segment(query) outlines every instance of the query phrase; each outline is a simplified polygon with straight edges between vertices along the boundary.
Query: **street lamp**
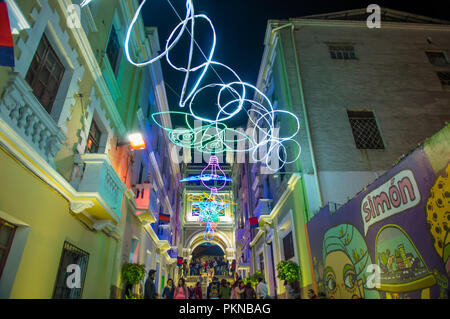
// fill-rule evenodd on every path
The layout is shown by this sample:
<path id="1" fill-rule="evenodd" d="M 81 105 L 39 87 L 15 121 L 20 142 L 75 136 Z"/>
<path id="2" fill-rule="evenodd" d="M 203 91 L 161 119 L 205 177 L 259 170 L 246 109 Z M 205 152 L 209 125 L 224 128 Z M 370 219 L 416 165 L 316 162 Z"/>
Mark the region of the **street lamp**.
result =
<path id="1" fill-rule="evenodd" d="M 145 142 L 141 133 L 134 133 L 128 135 L 128 139 L 132 150 L 141 150 L 146 148 L 146 146 Z"/>

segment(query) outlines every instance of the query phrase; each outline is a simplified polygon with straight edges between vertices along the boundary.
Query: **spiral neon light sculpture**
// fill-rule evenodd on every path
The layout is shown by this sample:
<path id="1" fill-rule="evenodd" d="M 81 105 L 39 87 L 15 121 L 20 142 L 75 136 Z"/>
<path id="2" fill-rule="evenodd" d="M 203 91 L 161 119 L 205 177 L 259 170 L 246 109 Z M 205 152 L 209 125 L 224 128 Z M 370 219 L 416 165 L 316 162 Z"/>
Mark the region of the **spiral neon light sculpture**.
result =
<path id="1" fill-rule="evenodd" d="M 251 152 L 252 159 L 257 162 L 264 162 L 269 170 L 276 171 L 285 165 L 296 161 L 300 157 L 301 146 L 295 139 L 300 129 L 299 119 L 291 112 L 274 108 L 268 97 L 256 87 L 243 81 L 235 71 L 223 63 L 213 60 L 217 41 L 215 29 L 211 20 L 205 14 L 195 14 L 194 6 L 192 0 L 186 0 L 184 20 L 180 17 L 170 1 L 166 0 L 179 17 L 180 22 L 172 31 L 167 40 L 163 52 L 146 61 L 135 61 L 131 56 L 129 46 L 132 30 L 147 0 L 143 0 L 139 6 L 128 28 L 125 40 L 125 53 L 129 62 L 137 67 L 143 67 L 153 63 L 165 57 L 169 65 L 176 70 L 185 74 L 178 105 L 183 108 L 188 105 L 189 113 L 175 112 L 168 112 L 172 115 L 181 114 L 208 123 L 207 128 L 215 128 L 216 134 L 213 134 L 216 140 L 214 149 L 219 149 L 235 152 Z M 229 129 L 222 122 L 229 120 L 246 111 L 252 134 L 242 136 L 248 143 L 248 147 L 242 150 L 235 150 L 233 144 L 226 140 L 226 133 Z M 154 121 L 169 132 L 169 138 L 176 144 L 183 147 L 194 147 L 203 152 L 215 153 L 202 145 L 205 140 L 203 129 L 201 134 L 188 125 L 186 130 L 172 130 L 163 126 L 153 117 Z M 209 118 L 200 115 L 199 109 L 194 106 L 202 104 L 194 102 L 206 91 L 212 89 L 218 90 L 216 101 L 211 101 L 211 105 L 217 104 L 216 116 Z M 185 33 L 190 37 L 187 65 L 178 67 L 171 59 L 170 54 Z M 211 45 L 206 55 L 195 41 L 195 27 L 198 22 L 207 23 L 212 33 Z M 292 134 L 282 137 L 278 136 L 275 127 L 276 120 L 282 117 L 293 121 L 295 128 Z M 210 69 L 221 79 L 221 83 L 204 83 L 206 74 Z M 193 65 L 194 49 L 196 45 L 202 53 L 204 61 L 197 65 Z M 226 73 L 235 80 L 225 83 L 216 69 Z M 276 164 L 276 169 L 272 168 L 272 156 L 273 152 L 281 165 Z M 288 157 L 288 144 L 292 144 L 294 156 Z M 185 143 L 184 137 L 190 138 L 189 143 Z M 184 136 L 180 141 L 174 136 Z M 247 98 L 252 93 L 255 99 Z M 263 148 L 267 149 L 267 152 L 259 152 Z M 189 82 L 195 83 L 189 88 Z M 258 154 L 266 154 L 259 158 Z M 194 72 L 196 76 L 194 80 Z"/>

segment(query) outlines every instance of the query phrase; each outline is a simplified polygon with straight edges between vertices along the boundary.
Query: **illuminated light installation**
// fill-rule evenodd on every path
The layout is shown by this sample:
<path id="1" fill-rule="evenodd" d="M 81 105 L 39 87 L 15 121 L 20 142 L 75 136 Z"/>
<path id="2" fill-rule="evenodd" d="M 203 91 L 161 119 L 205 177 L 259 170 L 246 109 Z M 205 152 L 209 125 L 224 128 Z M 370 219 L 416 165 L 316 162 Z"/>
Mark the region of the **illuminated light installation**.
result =
<path id="1" fill-rule="evenodd" d="M 210 190 L 210 194 L 204 193 L 187 196 L 187 201 L 192 202 L 192 216 L 198 216 L 198 221 L 201 223 L 205 223 L 205 229 L 204 236 L 205 240 L 209 241 L 213 239 L 215 234 L 216 225 L 219 221 L 221 216 L 225 216 L 225 209 L 231 205 L 236 205 L 236 204 L 223 198 L 218 192 L 220 190 L 224 188 L 229 179 L 220 167 L 218 158 L 216 155 L 212 155 L 207 166 L 202 171 L 201 176 L 194 176 L 195 180 L 200 180 L 205 187 Z"/>
<path id="2" fill-rule="evenodd" d="M 92 0 L 83 0 L 81 4 L 79 5 L 82 7 L 83 7 L 89 4 Z"/>
<path id="3" fill-rule="evenodd" d="M 189 106 L 189 113 L 173 112 L 167 112 L 172 115 L 179 114 L 184 114 L 198 120 L 208 123 L 206 129 L 215 129 L 213 145 L 202 145 L 212 135 L 203 129 L 197 131 L 188 125 L 188 130 L 173 130 L 164 127 L 153 118 L 156 123 L 169 132 L 169 139 L 177 145 L 184 147 L 193 147 L 204 153 L 222 152 L 226 150 L 234 152 L 251 152 L 252 159 L 257 162 L 264 162 L 268 169 L 275 172 L 287 164 L 295 162 L 300 156 L 301 146 L 294 138 L 298 135 L 300 128 L 300 122 L 296 115 L 291 112 L 274 108 L 269 98 L 253 85 L 242 81 L 236 72 L 225 64 L 213 60 L 216 44 L 216 33 L 212 22 L 205 14 L 195 14 L 192 0 L 187 0 L 185 4 L 186 10 L 183 20 L 169 0 L 167 1 L 181 21 L 172 31 L 167 40 L 164 50 L 156 56 L 146 61 L 138 62 L 134 61 L 130 53 L 129 44 L 132 30 L 147 0 L 143 0 L 139 6 L 128 28 L 125 40 L 125 53 L 129 62 L 137 67 L 144 67 L 165 57 L 169 65 L 176 70 L 185 74 L 179 102 L 179 107 Z M 229 129 L 222 123 L 245 111 L 248 117 L 252 132 L 249 137 L 243 133 L 243 139 L 248 140 L 248 146 L 243 150 L 235 150 L 233 144 L 226 140 L 226 134 Z M 195 105 L 202 107 L 203 103 L 195 103 L 196 99 L 207 89 L 218 89 L 217 101 L 211 101 L 211 105 L 216 104 L 218 109 L 215 117 L 209 118 L 200 116 Z M 170 57 L 170 52 L 177 44 L 186 32 L 190 38 L 189 52 L 186 66 L 178 66 L 173 63 Z M 195 40 L 195 25 L 199 22 L 207 23 L 212 33 L 212 40 L 210 50 L 205 54 Z M 293 134 L 283 137 L 278 136 L 275 126 L 281 117 L 288 118 L 297 124 Z M 202 84 L 208 70 L 214 71 L 222 83 Z M 197 65 L 192 65 L 195 45 L 199 48 L 205 61 Z M 228 83 L 224 82 L 216 69 L 223 71 L 232 76 L 235 80 Z M 272 153 L 276 154 L 280 165 L 276 164 L 276 168 L 272 167 Z M 188 85 L 195 71 L 198 76 L 189 90 Z M 295 155 L 289 158 L 287 152 L 290 143 L 291 144 L 290 153 Z M 226 101 L 225 92 L 234 97 Z M 246 97 L 250 95 L 254 96 L 254 100 Z M 266 154 L 259 158 L 258 154 Z"/>
<path id="4" fill-rule="evenodd" d="M 207 181 L 215 180 L 219 181 L 224 180 L 228 182 L 233 180 L 231 178 L 214 175 L 209 174 L 205 174 L 204 176 L 200 175 L 192 176 L 179 180 L 179 182 L 187 182 L 198 181 L 202 180 Z"/>
<path id="5" fill-rule="evenodd" d="M 210 198 L 210 194 L 204 193 L 200 194 L 192 194 L 187 197 L 187 201 L 192 202 L 202 201 L 206 201 Z M 222 202 L 228 205 L 237 205 L 237 204 L 229 200 L 225 199 L 222 198 Z"/>

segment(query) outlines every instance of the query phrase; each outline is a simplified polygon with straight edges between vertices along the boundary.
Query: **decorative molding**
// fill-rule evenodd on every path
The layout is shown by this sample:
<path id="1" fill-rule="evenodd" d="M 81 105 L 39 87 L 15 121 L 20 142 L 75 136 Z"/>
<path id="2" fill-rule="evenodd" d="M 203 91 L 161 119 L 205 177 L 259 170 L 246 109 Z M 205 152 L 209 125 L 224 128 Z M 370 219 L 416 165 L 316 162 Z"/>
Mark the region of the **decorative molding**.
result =
<path id="1" fill-rule="evenodd" d="M 70 202 L 70 210 L 76 214 L 79 214 L 85 211 L 85 210 L 94 206 L 94 203 L 91 201 L 74 201 Z"/>
<path id="2" fill-rule="evenodd" d="M 19 146 L 27 143 L 37 151 L 41 157 L 47 161 L 53 167 L 55 168 L 54 159 L 61 147 L 63 142 L 66 138 L 54 121 L 43 108 L 37 99 L 26 81 L 18 73 L 11 73 L 2 99 L 0 102 L 0 116 L 8 127 L 20 135 L 20 139 L 14 140 L 15 144 Z"/>
<path id="3" fill-rule="evenodd" d="M 78 84 L 81 80 L 84 74 L 84 67 L 78 63 L 78 54 L 76 49 L 70 46 L 70 37 L 69 33 L 61 28 L 61 17 L 57 11 L 52 9 L 47 0 L 42 0 L 42 5 L 39 12 L 34 7 L 32 14 L 34 21 L 32 28 L 24 30 L 28 37 L 20 37 L 16 46 L 20 49 L 21 54 L 17 59 L 15 71 L 25 78 L 35 53 L 43 35 L 46 34 L 53 48 L 66 69 L 56 97 L 56 101 L 51 115 L 55 120 L 58 126 L 66 133 L 66 122 L 70 119 L 71 113 L 71 108 L 75 102 L 74 96 L 79 89 Z"/>
<path id="4" fill-rule="evenodd" d="M 6 2 L 8 6 L 8 10 L 11 28 L 12 33 L 13 35 L 17 35 L 23 30 L 29 29 L 30 25 L 26 18 L 16 3 L 15 0 L 6 0 Z"/>

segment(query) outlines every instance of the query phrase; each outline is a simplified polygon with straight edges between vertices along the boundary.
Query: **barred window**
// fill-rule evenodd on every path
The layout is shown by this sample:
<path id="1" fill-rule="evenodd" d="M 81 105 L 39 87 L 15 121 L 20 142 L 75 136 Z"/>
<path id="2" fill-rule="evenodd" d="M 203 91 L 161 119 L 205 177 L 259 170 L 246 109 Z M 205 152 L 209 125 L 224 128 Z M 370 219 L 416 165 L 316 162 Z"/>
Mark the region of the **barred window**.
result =
<path id="1" fill-rule="evenodd" d="M 332 59 L 341 60 L 355 60 L 356 58 L 355 49 L 353 45 L 329 45 L 329 49 L 330 53 Z"/>
<path id="2" fill-rule="evenodd" d="M 426 53 L 429 60 L 432 65 L 437 66 L 445 66 L 449 63 L 448 62 L 446 55 L 445 56 L 444 52 L 437 52 L 427 51 Z"/>
<path id="3" fill-rule="evenodd" d="M 442 85 L 445 86 L 450 86 L 450 72 L 437 72 L 437 74 L 440 80 Z"/>
<path id="4" fill-rule="evenodd" d="M 382 140 L 380 132 L 374 113 L 371 111 L 347 111 L 348 116 L 352 130 L 355 142 L 358 149 L 385 149 L 384 144 Z"/>
<path id="5" fill-rule="evenodd" d="M 54 299 L 81 299 L 84 285 L 84 280 L 86 275 L 89 257 L 88 253 L 73 245 L 66 241 L 64 244 L 55 286 L 53 296 Z M 80 270 L 80 281 L 81 287 L 69 288 L 67 284 L 67 278 L 71 275 L 76 273 L 68 273 L 68 265 L 77 265 Z"/>

